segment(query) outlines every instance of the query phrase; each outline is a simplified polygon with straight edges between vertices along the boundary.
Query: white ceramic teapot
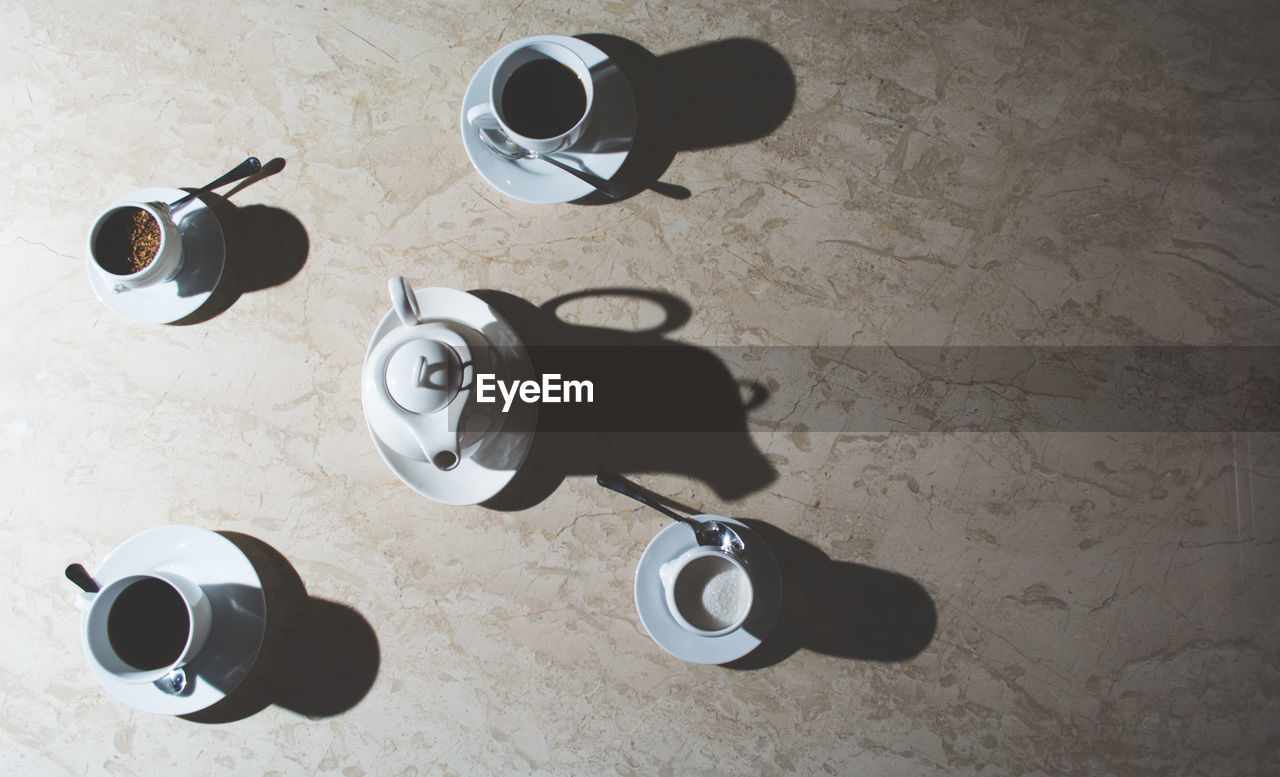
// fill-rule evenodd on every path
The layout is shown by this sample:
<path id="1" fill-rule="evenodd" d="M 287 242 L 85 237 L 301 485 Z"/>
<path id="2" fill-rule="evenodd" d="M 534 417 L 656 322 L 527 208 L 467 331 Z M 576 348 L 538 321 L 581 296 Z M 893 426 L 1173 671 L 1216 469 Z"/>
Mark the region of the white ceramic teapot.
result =
<path id="1" fill-rule="evenodd" d="M 402 325 L 388 333 L 373 348 L 364 366 L 362 395 L 367 418 L 374 433 L 388 446 L 405 457 L 432 463 L 441 472 L 455 469 L 465 454 L 463 438 L 472 403 L 476 373 L 493 372 L 492 357 L 481 335 L 457 322 L 423 316 L 412 288 L 403 277 L 389 280 L 389 293 Z"/>

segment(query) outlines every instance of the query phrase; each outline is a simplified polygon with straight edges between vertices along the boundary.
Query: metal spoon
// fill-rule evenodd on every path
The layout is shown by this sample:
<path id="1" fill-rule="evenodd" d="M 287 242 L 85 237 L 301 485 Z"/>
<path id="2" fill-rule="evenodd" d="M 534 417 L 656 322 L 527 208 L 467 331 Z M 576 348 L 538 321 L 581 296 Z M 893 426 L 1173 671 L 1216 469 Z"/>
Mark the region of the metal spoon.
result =
<path id="1" fill-rule="evenodd" d="M 613 472 L 601 471 L 597 473 L 597 484 L 632 498 L 677 520 L 692 526 L 698 545 L 716 547 L 728 555 L 741 556 L 744 552 L 745 546 L 739 534 L 728 525 L 720 521 L 710 520 L 700 522 L 679 514 L 654 501 L 628 481 Z"/>
<path id="2" fill-rule="evenodd" d="M 576 177 L 612 198 L 617 199 L 625 196 L 626 191 L 624 187 L 591 174 L 568 166 L 552 156 L 532 151 L 516 144 L 495 130 L 479 128 L 478 132 L 483 143 L 495 153 L 505 158 L 513 160 L 525 158 L 545 161 Z"/>
<path id="3" fill-rule="evenodd" d="M 263 167 L 257 158 L 251 156 L 231 170 L 215 180 L 169 204 L 171 211 L 185 204 L 196 197 L 232 182 L 249 176 L 259 171 Z"/>
<path id="4" fill-rule="evenodd" d="M 152 684 L 165 693 L 172 695 L 183 695 L 188 683 L 187 676 L 183 668 L 179 667 L 172 670 L 157 680 Z"/>

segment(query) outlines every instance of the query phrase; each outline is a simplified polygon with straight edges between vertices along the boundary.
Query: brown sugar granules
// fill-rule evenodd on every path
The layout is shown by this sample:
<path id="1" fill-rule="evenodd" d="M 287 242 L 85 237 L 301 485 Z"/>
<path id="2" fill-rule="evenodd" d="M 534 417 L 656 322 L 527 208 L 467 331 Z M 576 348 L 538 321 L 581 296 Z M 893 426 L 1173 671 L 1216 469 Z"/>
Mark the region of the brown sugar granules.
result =
<path id="1" fill-rule="evenodd" d="M 161 236 L 159 227 L 154 218 L 147 212 L 141 209 L 134 209 L 130 214 L 130 235 L 128 243 L 129 251 L 125 258 L 131 272 L 138 272 L 147 267 L 154 259 L 159 249 Z"/>

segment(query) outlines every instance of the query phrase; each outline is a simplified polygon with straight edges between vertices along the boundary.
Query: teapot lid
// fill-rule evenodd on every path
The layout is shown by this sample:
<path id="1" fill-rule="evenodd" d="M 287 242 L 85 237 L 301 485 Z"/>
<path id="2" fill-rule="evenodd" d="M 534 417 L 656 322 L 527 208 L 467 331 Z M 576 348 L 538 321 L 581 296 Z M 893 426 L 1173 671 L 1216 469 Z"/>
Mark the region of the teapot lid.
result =
<path id="1" fill-rule="evenodd" d="M 461 371 L 461 361 L 454 349 L 439 341 L 421 338 L 403 343 L 389 358 L 384 376 L 388 392 L 393 400 L 407 411 L 415 413 L 435 413 L 449 405 L 459 391 Z"/>

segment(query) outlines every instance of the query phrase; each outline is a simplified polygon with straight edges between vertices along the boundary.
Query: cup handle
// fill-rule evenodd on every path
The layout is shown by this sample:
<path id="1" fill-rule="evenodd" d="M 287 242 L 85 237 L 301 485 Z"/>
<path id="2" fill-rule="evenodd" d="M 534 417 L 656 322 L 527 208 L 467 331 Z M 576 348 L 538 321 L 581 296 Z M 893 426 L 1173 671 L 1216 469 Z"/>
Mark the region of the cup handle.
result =
<path id="1" fill-rule="evenodd" d="M 421 323 L 421 315 L 415 292 L 408 280 L 401 276 L 397 276 L 389 280 L 388 288 L 396 314 L 406 326 L 414 326 Z"/>
<path id="2" fill-rule="evenodd" d="M 467 113 L 466 118 L 467 123 L 478 129 L 502 131 L 492 108 L 487 102 L 473 106 Z"/>

